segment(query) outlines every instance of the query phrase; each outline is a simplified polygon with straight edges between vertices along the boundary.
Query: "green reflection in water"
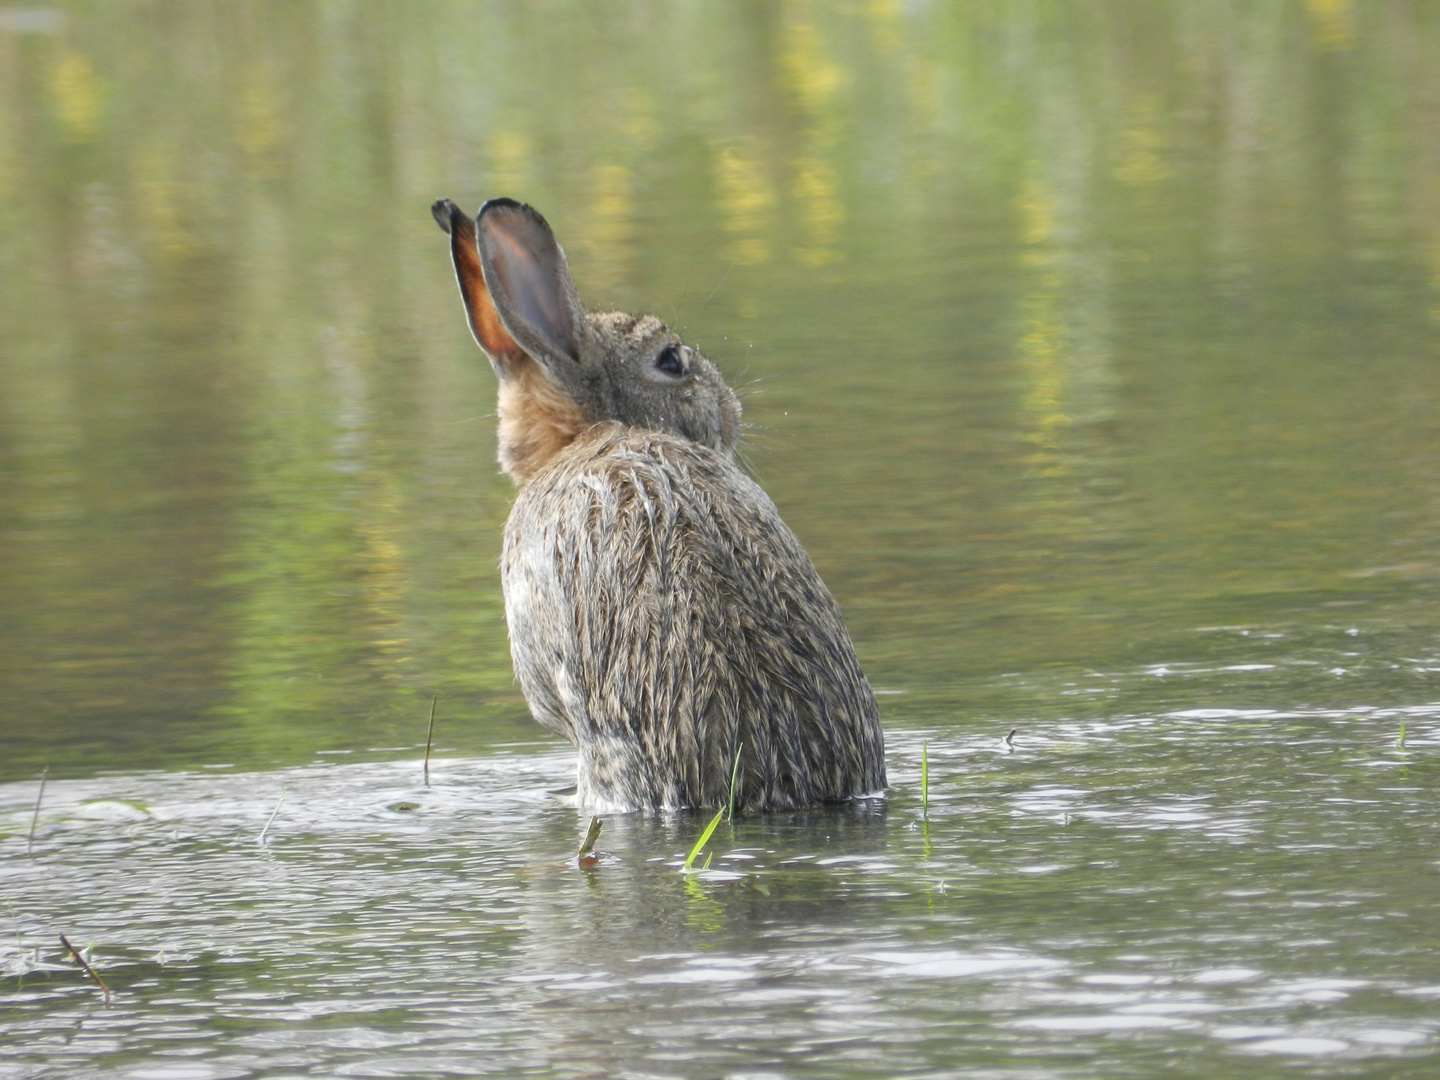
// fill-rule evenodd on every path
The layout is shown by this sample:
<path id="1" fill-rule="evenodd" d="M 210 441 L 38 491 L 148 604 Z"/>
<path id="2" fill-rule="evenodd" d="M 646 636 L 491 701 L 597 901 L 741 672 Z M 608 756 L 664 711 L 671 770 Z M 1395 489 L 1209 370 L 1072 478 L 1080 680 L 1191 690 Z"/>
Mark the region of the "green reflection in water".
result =
<path id="1" fill-rule="evenodd" d="M 208 761 L 296 761 L 325 750 L 421 743 L 429 694 L 441 694 L 441 745 L 468 751 L 533 734 L 510 677 L 494 562 L 510 490 L 493 469 L 493 381 L 463 328 L 429 200 L 510 194 L 535 202 L 556 225 L 591 304 L 654 310 L 699 342 L 747 392 L 748 458 L 840 597 L 861 653 L 893 724 L 988 724 L 1095 709 L 1153 711 L 1199 692 L 1149 674 L 1156 665 L 1274 663 L 1226 691 L 1232 705 L 1433 700 L 1440 427 L 1440 124 L 1433 109 L 1440 27 L 1428 5 L 1273 3 L 1267 5 L 776 5 L 575 5 L 63 4 L 57 18 L 0 21 L 0 775 Z M 1096 675 L 1104 692 L 1075 696 Z"/>

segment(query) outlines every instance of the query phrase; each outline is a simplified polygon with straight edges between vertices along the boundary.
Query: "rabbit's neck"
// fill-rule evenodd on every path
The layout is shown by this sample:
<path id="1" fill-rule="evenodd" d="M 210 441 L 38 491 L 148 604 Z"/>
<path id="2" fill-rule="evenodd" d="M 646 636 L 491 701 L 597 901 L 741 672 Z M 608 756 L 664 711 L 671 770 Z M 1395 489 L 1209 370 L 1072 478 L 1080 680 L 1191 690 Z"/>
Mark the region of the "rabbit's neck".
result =
<path id="1" fill-rule="evenodd" d="M 526 357 L 521 363 L 513 365 L 502 378 L 498 398 L 498 415 L 499 461 L 503 469 L 518 486 L 523 486 L 544 468 L 582 432 L 590 426 L 581 408 L 552 385 L 533 360 Z"/>

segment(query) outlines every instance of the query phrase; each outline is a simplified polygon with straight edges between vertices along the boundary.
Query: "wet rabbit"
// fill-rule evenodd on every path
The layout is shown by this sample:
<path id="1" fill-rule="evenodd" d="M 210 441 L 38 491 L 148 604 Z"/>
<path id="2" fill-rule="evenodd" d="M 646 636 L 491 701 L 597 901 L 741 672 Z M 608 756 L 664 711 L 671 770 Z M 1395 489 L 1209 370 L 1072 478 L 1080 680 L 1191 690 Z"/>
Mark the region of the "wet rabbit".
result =
<path id="1" fill-rule="evenodd" d="M 736 805 L 743 810 L 792 809 L 879 792 L 885 785 L 883 739 L 874 699 L 835 602 L 767 495 L 732 459 L 742 417 L 739 402 L 713 365 L 653 317 L 584 312 L 556 238 L 538 211 L 509 199 L 493 199 L 472 220 L 446 199 L 431 209 L 450 239 L 453 262 L 472 330 L 499 377 L 499 461 L 520 489 L 503 536 L 502 579 L 514 670 L 536 720 L 573 741 L 579 752 L 577 803 L 596 812 L 725 805 L 737 752 Z"/>

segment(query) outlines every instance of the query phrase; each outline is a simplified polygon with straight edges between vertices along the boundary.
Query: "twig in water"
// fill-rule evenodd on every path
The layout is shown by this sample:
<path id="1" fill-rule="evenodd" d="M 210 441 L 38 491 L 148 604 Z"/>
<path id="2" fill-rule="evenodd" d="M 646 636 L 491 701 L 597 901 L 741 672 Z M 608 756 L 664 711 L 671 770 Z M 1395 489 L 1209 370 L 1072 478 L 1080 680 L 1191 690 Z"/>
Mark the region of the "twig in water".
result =
<path id="1" fill-rule="evenodd" d="M 1405 741 L 1406 739 L 1406 725 L 1402 721 L 1399 726 L 1399 731 L 1396 743 L 1397 749 L 1402 752 L 1406 751 Z M 37 813 L 38 811 L 38 799 L 37 801 Z M 43 789 L 43 779 L 42 781 L 42 791 Z"/>
<path id="2" fill-rule="evenodd" d="M 436 706 L 438 702 L 438 693 L 432 697 L 432 704 L 429 717 L 429 722 L 423 768 L 424 786 L 430 786 L 429 771 L 429 762 L 433 740 Z"/>
<path id="3" fill-rule="evenodd" d="M 921 777 L 922 817 L 928 818 L 928 744 L 922 740 Z"/>
<path id="4" fill-rule="evenodd" d="M 277 815 L 283 802 L 287 789 L 282 788 L 282 790 L 275 806 L 261 833 L 257 839 L 257 843 L 264 845 L 267 841 L 267 834 Z"/>
<path id="5" fill-rule="evenodd" d="M 58 938 L 69 954 L 70 958 L 94 981 L 104 994 L 104 1002 L 108 1006 L 111 1000 L 111 994 L 105 983 L 94 969 L 74 947 L 62 933 Z"/>
<path id="6" fill-rule="evenodd" d="M 27 841 L 27 856 L 31 856 L 33 852 L 33 842 L 44 792 L 48 776 L 48 765 L 43 769 Z M 1403 742 L 1403 724 L 1402 726 L 1402 744 Z"/>
<path id="7" fill-rule="evenodd" d="M 743 740 L 737 746 L 730 779 L 728 798 L 727 820 L 733 821 L 737 789 L 738 768 L 740 761 L 740 755 L 743 748 Z"/>
<path id="8" fill-rule="evenodd" d="M 592 853 L 602 830 L 602 820 L 597 816 L 592 816 L 585 838 L 580 847 L 577 854 L 578 863 L 582 867 L 588 867 L 597 865 L 599 861 L 598 857 Z"/>
<path id="9" fill-rule="evenodd" d="M 1014 750 L 1014 738 L 1018 729 L 1011 729 L 1002 741 L 1008 750 Z"/>

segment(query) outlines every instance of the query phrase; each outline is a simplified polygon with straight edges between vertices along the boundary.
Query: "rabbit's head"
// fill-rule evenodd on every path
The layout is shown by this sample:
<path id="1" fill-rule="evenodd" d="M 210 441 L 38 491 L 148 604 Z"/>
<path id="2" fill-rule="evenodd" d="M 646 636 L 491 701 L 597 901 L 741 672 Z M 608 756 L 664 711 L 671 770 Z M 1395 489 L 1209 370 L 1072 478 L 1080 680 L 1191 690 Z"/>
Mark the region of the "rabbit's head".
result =
<path id="1" fill-rule="evenodd" d="M 500 461 L 515 482 L 524 484 L 579 434 L 598 423 L 613 422 L 672 434 L 728 454 L 734 449 L 739 434 L 741 411 L 738 399 L 712 364 L 652 316 L 584 312 L 561 248 L 543 217 L 527 205 L 503 198 L 487 201 L 473 221 L 449 200 L 436 201 L 431 211 L 450 237 L 453 262 L 472 330 L 500 379 Z"/>

